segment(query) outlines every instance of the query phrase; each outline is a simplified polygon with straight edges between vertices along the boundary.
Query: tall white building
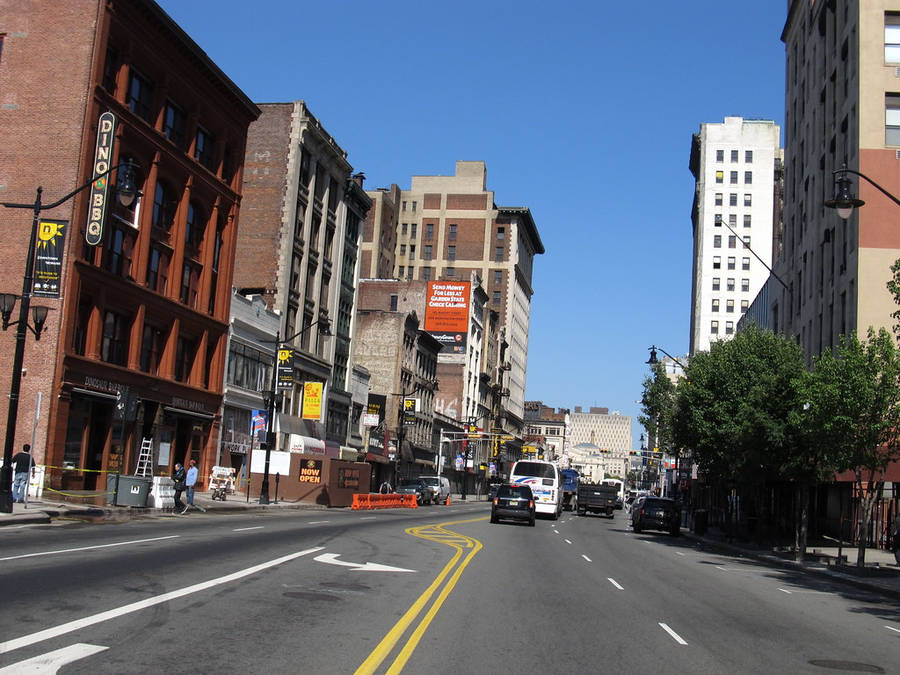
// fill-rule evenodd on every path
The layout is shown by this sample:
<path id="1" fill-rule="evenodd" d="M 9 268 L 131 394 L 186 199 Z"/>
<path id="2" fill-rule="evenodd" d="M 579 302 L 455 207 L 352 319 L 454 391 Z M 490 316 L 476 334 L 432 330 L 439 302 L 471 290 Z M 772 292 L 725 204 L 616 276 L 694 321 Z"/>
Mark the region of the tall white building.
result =
<path id="1" fill-rule="evenodd" d="M 712 341 L 733 336 L 739 320 L 768 278 L 772 259 L 773 223 L 781 208 L 775 197 L 776 187 L 780 181 L 783 155 L 780 145 L 780 128 L 772 121 L 726 117 L 723 123 L 704 123 L 692 139 L 690 169 L 695 178 L 695 190 L 692 217 L 694 247 L 693 260 L 690 354 L 708 350 Z"/>
<path id="2" fill-rule="evenodd" d="M 573 464 L 580 465 L 592 464 L 599 468 L 591 474 L 601 479 L 605 473 L 625 477 L 630 461 L 630 452 L 632 448 L 631 418 L 604 407 L 591 407 L 585 412 L 581 406 L 574 406 L 574 412 L 569 413 L 566 449 L 571 456 Z"/>

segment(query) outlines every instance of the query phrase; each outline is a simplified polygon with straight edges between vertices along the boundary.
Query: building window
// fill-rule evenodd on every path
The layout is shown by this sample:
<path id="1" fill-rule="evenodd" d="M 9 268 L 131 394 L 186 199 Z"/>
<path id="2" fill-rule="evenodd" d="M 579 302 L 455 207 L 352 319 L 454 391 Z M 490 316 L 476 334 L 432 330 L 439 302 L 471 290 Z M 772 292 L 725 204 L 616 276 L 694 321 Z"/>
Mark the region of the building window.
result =
<path id="1" fill-rule="evenodd" d="M 182 336 L 178 338 L 176 346 L 175 377 L 176 381 L 187 381 L 190 375 L 191 366 L 192 366 L 196 350 L 196 345 L 195 341 L 189 338 Z"/>
<path id="2" fill-rule="evenodd" d="M 407 203 L 406 201 L 402 201 L 401 207 L 401 211 L 406 212 L 407 208 Z M 404 232 L 405 234 L 405 229 Z"/>
<path id="3" fill-rule="evenodd" d="M 884 23 L 885 21 L 884 36 L 884 57 L 885 63 L 900 63 L 900 13 L 892 12 L 885 12 Z"/>
<path id="4" fill-rule="evenodd" d="M 398 307 L 398 294 L 391 294 L 389 304 L 390 311 L 397 311 Z M 402 267 L 401 269 L 401 277 L 402 275 Z"/>
<path id="5" fill-rule="evenodd" d="M 731 162 L 735 163 L 739 161 L 739 151 L 737 150 L 731 150 L 730 152 L 730 156 Z"/>
<path id="6" fill-rule="evenodd" d="M 448 277 L 455 277 L 455 267 L 447 267 L 445 271 L 445 275 Z"/>
<path id="7" fill-rule="evenodd" d="M 735 280 L 732 276 L 727 279 L 726 285 L 727 291 L 732 292 L 735 290 Z"/>
<path id="8" fill-rule="evenodd" d="M 200 272 L 199 267 L 187 262 L 183 266 L 180 293 L 180 299 L 182 303 L 190 307 L 195 307 L 198 293 Z"/>
<path id="9" fill-rule="evenodd" d="M 415 259 L 416 247 L 414 244 L 409 246 L 409 261 L 414 261 Z"/>
<path id="10" fill-rule="evenodd" d="M 743 235 L 743 243 L 746 248 L 751 248 L 751 238 L 749 235 L 745 235 L 744 237 Z"/>
<path id="11" fill-rule="evenodd" d="M 406 236 L 408 232 L 408 223 L 403 222 L 401 226 L 401 235 Z"/>
<path id="12" fill-rule="evenodd" d="M 426 230 L 425 231 L 425 240 L 429 240 L 433 239 L 434 227 L 434 223 L 426 223 L 425 226 Z"/>
<path id="13" fill-rule="evenodd" d="M 405 267 L 403 266 L 399 266 L 398 271 L 398 278 L 402 279 L 404 277 Z"/>
<path id="14" fill-rule="evenodd" d="M 742 313 L 746 313 L 749 307 L 749 300 L 745 299 L 740 300 L 740 305 L 741 311 Z"/>
<path id="15" fill-rule="evenodd" d="M 195 202 L 191 201 L 188 207 L 188 211 L 185 229 L 185 244 L 188 250 L 187 253 L 195 256 L 203 240 L 204 228 L 204 219 L 201 211 L 199 207 Z"/>
<path id="16" fill-rule="evenodd" d="M 727 299 L 726 302 L 726 312 L 731 313 L 735 312 L 734 311 L 734 300 L 732 299 Z"/>
<path id="17" fill-rule="evenodd" d="M 502 246 L 496 246 L 495 249 L 495 262 L 503 262 L 504 258 L 504 251 Z"/>
<path id="18" fill-rule="evenodd" d="M 718 235 L 714 235 L 714 239 L 713 244 L 714 248 L 721 248 L 722 242 L 722 236 L 717 234 Z"/>
<path id="19" fill-rule="evenodd" d="M 711 308 L 712 306 L 712 312 L 719 312 L 720 304 L 720 300 L 717 298 L 713 298 Z"/>
<path id="20" fill-rule="evenodd" d="M 194 157 L 197 161 L 208 169 L 214 171 L 214 152 L 215 140 L 213 135 L 208 130 L 198 126 L 196 137 L 196 141 Z"/>
<path id="21" fill-rule="evenodd" d="M 715 182 L 718 184 L 722 184 L 724 180 L 724 172 L 718 169 L 715 173 Z"/>
<path id="22" fill-rule="evenodd" d="M 106 51 L 106 60 L 104 64 L 104 69 L 102 85 L 105 90 L 110 94 L 115 96 L 117 88 L 117 79 L 121 63 L 119 56 L 118 51 L 110 47 Z M 0 35 L 0 54 L 2 50 L 3 35 Z"/>
<path id="23" fill-rule="evenodd" d="M 417 223 L 411 223 L 410 226 L 410 236 L 414 239 L 417 235 Z"/>
<path id="24" fill-rule="evenodd" d="M 401 256 L 405 256 L 406 254 L 406 248 L 407 248 L 406 244 L 401 244 L 400 247 L 400 254 Z"/>
<path id="25" fill-rule="evenodd" d="M 750 268 L 750 258 L 748 257 L 743 257 L 742 260 L 742 270 L 749 270 Z"/>
<path id="26" fill-rule="evenodd" d="M 421 267 L 422 280 L 432 280 L 432 268 L 428 267 Z"/>
<path id="27" fill-rule="evenodd" d="M 885 116 L 885 123 L 886 127 L 885 138 L 885 145 L 900 146 L 900 94 L 885 94 L 885 105 L 886 109 Z"/>
<path id="28" fill-rule="evenodd" d="M 138 71 L 132 68 L 129 81 L 126 103 L 131 111 L 148 122 L 153 123 L 152 105 L 153 101 L 153 86 L 152 82 Z"/>
<path id="29" fill-rule="evenodd" d="M 729 270 L 734 270 L 736 261 L 735 257 L 729 257 L 727 263 L 728 267 L 726 268 Z"/>
<path id="30" fill-rule="evenodd" d="M 729 196 L 729 205 L 732 206 L 737 206 L 737 193 L 730 193 Z"/>
<path id="31" fill-rule="evenodd" d="M 750 282 L 749 278 L 742 278 L 741 281 L 741 290 L 744 292 L 749 292 L 750 288 Z"/>
<path id="32" fill-rule="evenodd" d="M 494 273 L 494 283 L 497 284 L 501 284 L 503 279 L 503 272 L 500 270 L 495 270 Z"/>
<path id="33" fill-rule="evenodd" d="M 734 323 L 733 321 L 729 321 L 727 322 L 726 323 L 726 327 L 725 331 L 727 335 L 730 335 L 734 333 Z"/>
<path id="34" fill-rule="evenodd" d="M 456 260 L 456 247 L 455 245 L 452 245 L 448 246 L 448 258 L 451 262 Z"/>
<path id="35" fill-rule="evenodd" d="M 718 213 L 716 213 L 714 219 L 714 226 L 719 227 L 722 225 L 722 214 Z"/>
<path id="36" fill-rule="evenodd" d="M 724 150 L 718 149 L 720 150 L 716 150 L 716 162 L 723 162 L 724 160 Z"/>
<path id="37" fill-rule="evenodd" d="M 713 269 L 720 269 L 721 267 L 721 257 L 719 256 L 714 256 L 713 259 Z"/>
<path id="38" fill-rule="evenodd" d="M 737 218 L 736 214 L 729 214 L 729 224 L 732 228 L 736 227 L 737 224 L 736 219 Z"/>
<path id="39" fill-rule="evenodd" d="M 730 174 L 730 184 L 737 184 L 738 182 L 738 172 L 736 171 L 731 171 Z"/>
<path id="40" fill-rule="evenodd" d="M 423 251 L 423 260 L 432 260 L 432 244 L 425 244 Z"/>
<path id="41" fill-rule="evenodd" d="M 130 277 L 134 245 L 136 237 L 136 233 L 132 228 L 116 225 L 109 229 L 109 240 L 107 252 L 107 262 L 106 269 L 113 274 L 124 277 Z"/>
<path id="42" fill-rule="evenodd" d="M 744 184 L 750 185 L 753 181 L 753 176 L 752 171 L 745 171 L 744 174 Z"/>
<path id="43" fill-rule="evenodd" d="M 165 110 L 163 125 L 163 131 L 165 136 L 179 148 L 182 148 L 185 138 L 186 116 L 183 110 L 176 104 L 170 100 L 167 100 Z"/>
<path id="44" fill-rule="evenodd" d="M 123 366 L 127 365 L 127 353 L 129 332 L 128 321 L 124 315 L 111 310 L 106 310 L 104 317 L 101 347 L 101 360 L 108 363 Z"/>
<path id="45" fill-rule="evenodd" d="M 752 197 L 751 193 L 745 193 L 744 196 L 744 207 L 748 207 L 752 206 Z"/>
<path id="46" fill-rule="evenodd" d="M 145 323 L 143 331 L 140 360 L 140 369 L 145 372 L 152 374 L 157 374 L 160 360 L 164 345 L 164 331 L 150 323 Z"/>
<path id="47" fill-rule="evenodd" d="M 417 201 L 412 201 L 412 205 L 411 209 L 414 213 L 417 209 Z"/>
<path id="48" fill-rule="evenodd" d="M 720 278 L 718 277 L 713 277 L 712 280 L 712 291 L 716 291 L 720 290 Z"/>
<path id="49" fill-rule="evenodd" d="M 733 235 L 729 235 L 728 240 L 728 248 L 732 249 L 736 247 L 736 237 Z"/>
<path id="50" fill-rule="evenodd" d="M 723 193 L 715 193 L 715 206 L 722 206 L 723 204 Z"/>
<path id="51" fill-rule="evenodd" d="M 751 150 L 746 150 L 745 153 L 745 163 L 752 163 L 753 161 L 753 151 Z"/>
<path id="52" fill-rule="evenodd" d="M 171 227 L 173 221 L 176 203 L 170 189 L 166 183 L 162 181 L 158 181 L 155 188 L 151 223 L 152 227 L 157 228 L 161 231 L 158 236 L 168 232 Z"/>
<path id="53" fill-rule="evenodd" d="M 157 245 L 152 245 L 148 255 L 148 259 L 146 277 L 146 286 L 150 289 L 162 294 L 166 294 L 169 262 L 169 254 L 168 250 Z"/>
<path id="54" fill-rule="evenodd" d="M 710 324 L 710 333 L 713 335 L 717 335 L 719 331 L 719 323 L 717 320 L 713 320 Z"/>
<path id="55" fill-rule="evenodd" d="M 501 301 L 501 292 L 497 290 L 495 290 L 494 292 L 493 290 L 493 295 L 492 300 L 494 305 L 500 305 Z"/>
<path id="56" fill-rule="evenodd" d="M 499 240 L 503 240 L 505 237 L 505 228 L 503 227 L 498 227 L 497 229 L 496 238 Z"/>
<path id="57" fill-rule="evenodd" d="M 448 237 L 450 241 L 455 241 L 457 237 L 457 224 L 449 224 L 449 228 Z"/>
<path id="58" fill-rule="evenodd" d="M 743 225 L 746 229 L 747 228 L 751 227 L 751 214 L 744 214 L 743 219 Z"/>

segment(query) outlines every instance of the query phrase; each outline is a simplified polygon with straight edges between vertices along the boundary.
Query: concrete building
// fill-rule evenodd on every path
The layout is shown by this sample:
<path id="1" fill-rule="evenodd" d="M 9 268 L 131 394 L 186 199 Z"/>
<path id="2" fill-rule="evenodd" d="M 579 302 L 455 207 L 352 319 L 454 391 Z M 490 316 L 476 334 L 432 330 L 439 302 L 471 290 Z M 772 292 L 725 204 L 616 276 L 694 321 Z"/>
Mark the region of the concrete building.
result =
<path id="1" fill-rule="evenodd" d="M 869 328 L 889 328 L 895 323 L 890 314 L 898 309 L 886 286 L 894 261 L 900 258 L 900 208 L 865 180 L 851 176 L 854 192 L 867 203 L 845 221 L 823 203 L 834 195 L 833 171 L 845 166 L 862 173 L 897 196 L 900 192 L 900 92 L 897 75 L 900 62 L 900 0 L 874 0 L 870 2 L 812 3 L 791 1 L 782 36 L 786 51 L 785 172 L 784 231 L 776 242 L 774 270 L 789 286 L 770 285 L 768 307 L 772 329 L 797 338 L 809 359 L 838 342 L 839 336 L 856 330 L 863 337 Z"/>
<path id="2" fill-rule="evenodd" d="M 504 406 L 504 425 L 520 434 L 524 426 L 524 401 L 534 255 L 544 253 L 544 248 L 529 209 L 524 207 L 497 207 L 493 191 L 487 189 L 485 162 L 457 161 L 454 176 L 413 176 L 410 189 L 396 194 L 393 188 L 368 194 L 383 210 L 373 215 L 366 227 L 367 270 L 375 271 L 389 255 L 375 252 L 374 241 L 378 241 L 383 251 L 392 238 L 385 234 L 393 217 L 397 234 L 395 248 L 393 277 L 421 281 L 468 279 L 473 272 L 481 279 L 488 296 L 487 308 L 498 313 L 502 341 L 507 344 L 501 364 L 507 364 L 502 392 L 508 392 Z"/>
<path id="3" fill-rule="evenodd" d="M 260 119 L 251 126 L 248 137 L 244 189 L 246 217 L 240 230 L 234 284 L 242 294 L 262 294 L 269 307 L 281 315 L 280 338 L 294 348 L 294 386 L 279 402 L 278 426 L 284 433 L 326 441 L 329 456 L 339 456 L 351 433 L 352 394 L 351 389 L 353 324 L 362 224 L 372 202 L 362 189 L 362 174 L 353 175 L 344 151 L 316 119 L 303 101 L 262 104 Z M 318 420 L 303 415 L 303 383 L 322 383 L 324 407 Z M 325 430 L 309 425 L 310 421 L 321 423 Z M 331 335 L 322 333 L 327 326 Z"/>
<path id="4" fill-rule="evenodd" d="M 708 350 L 712 340 L 729 338 L 735 331 L 737 323 L 769 276 L 772 257 L 773 222 L 777 217 L 775 196 L 780 177 L 781 153 L 778 126 L 771 121 L 726 117 L 723 123 L 704 123 L 692 139 L 690 169 L 695 179 L 695 195 L 692 209 L 693 259 L 690 354 Z"/>
<path id="5" fill-rule="evenodd" d="M 630 465 L 630 453 L 632 449 L 631 418 L 604 407 L 591 407 L 586 411 L 580 406 L 575 406 L 574 411 L 569 414 L 569 442 L 566 450 L 571 456 L 573 465 L 590 464 L 598 467 L 594 475 L 599 478 L 603 477 L 599 472 L 624 478 Z M 599 457 L 594 457 L 591 453 L 595 453 Z"/>
<path id="6" fill-rule="evenodd" d="M 123 181 L 122 170 L 111 172 L 106 181 L 113 188 L 98 202 L 87 189 L 41 216 L 56 221 L 60 256 L 56 289 L 38 300 L 51 310 L 39 343 L 27 338 L 18 420 L 10 429 L 15 447 L 34 441 L 36 461 L 54 466 L 47 484 L 54 489 L 104 491 L 108 473 L 133 473 L 143 441 L 151 443 L 151 472 L 167 474 L 174 463 L 197 458 L 203 477 L 217 458 L 232 283 L 247 127 L 260 111 L 172 19 L 151 0 L 61 0 L 51 3 L 3 4 L 0 133 L 8 141 L 0 146 L 0 194 L 5 202 L 30 202 L 41 185 L 46 205 L 92 182 L 98 135 L 112 167 L 130 159 L 137 163 L 137 182 L 142 194 L 127 207 L 116 200 L 114 185 Z M 5 209 L 0 291 L 20 293 L 32 221 L 31 210 Z M 0 334 L 0 390 L 10 392 L 14 334 Z M 100 129 L 100 117 L 110 113 L 117 123 L 115 130 Z M 0 414 L 6 416 L 9 398 L 0 399 Z"/>
<path id="7" fill-rule="evenodd" d="M 526 401 L 525 406 L 526 434 L 524 440 L 526 444 L 530 442 L 538 441 L 544 449 L 544 458 L 551 461 L 557 461 L 567 453 L 566 440 L 566 429 L 569 411 L 563 408 L 557 409 L 543 405 L 542 401 Z"/>

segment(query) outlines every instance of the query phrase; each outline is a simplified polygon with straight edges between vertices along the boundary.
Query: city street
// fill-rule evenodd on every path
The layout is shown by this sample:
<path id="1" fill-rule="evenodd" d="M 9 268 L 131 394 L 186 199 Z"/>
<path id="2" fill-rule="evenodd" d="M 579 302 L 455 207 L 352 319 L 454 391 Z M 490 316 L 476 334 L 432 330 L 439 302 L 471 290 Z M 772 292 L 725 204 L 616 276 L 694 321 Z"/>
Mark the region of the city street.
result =
<path id="1" fill-rule="evenodd" d="M 632 533 L 622 511 L 615 518 L 562 516 L 559 521 L 539 520 L 535 526 L 489 523 L 487 502 L 417 509 L 370 512 L 339 510 L 192 514 L 116 523 L 74 523 L 0 528 L 0 599 L 4 608 L 0 621 L 0 673 L 19 672 L 30 659 L 52 660 L 62 673 L 131 673 L 190 669 L 200 672 L 389 672 L 484 672 L 488 670 L 562 672 L 814 673 L 839 668 L 861 672 L 895 672 L 900 652 L 900 606 L 869 591 L 707 550 L 689 537 Z"/>

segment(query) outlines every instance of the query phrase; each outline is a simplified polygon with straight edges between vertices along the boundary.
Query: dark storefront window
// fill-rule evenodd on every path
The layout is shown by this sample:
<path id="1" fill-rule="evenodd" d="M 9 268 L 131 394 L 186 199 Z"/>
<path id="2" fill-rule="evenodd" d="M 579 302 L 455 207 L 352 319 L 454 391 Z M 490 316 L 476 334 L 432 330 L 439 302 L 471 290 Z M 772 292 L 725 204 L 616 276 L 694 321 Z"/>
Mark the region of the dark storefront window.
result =
<path id="1" fill-rule="evenodd" d="M 227 377 L 228 384 L 254 391 L 268 391 L 270 385 L 272 356 L 251 347 L 233 342 L 230 347 Z"/>

